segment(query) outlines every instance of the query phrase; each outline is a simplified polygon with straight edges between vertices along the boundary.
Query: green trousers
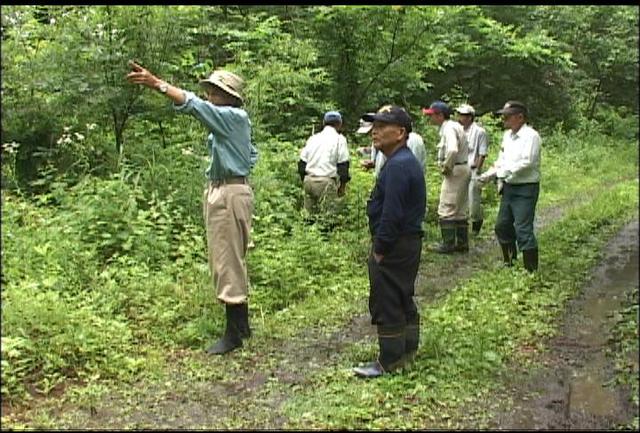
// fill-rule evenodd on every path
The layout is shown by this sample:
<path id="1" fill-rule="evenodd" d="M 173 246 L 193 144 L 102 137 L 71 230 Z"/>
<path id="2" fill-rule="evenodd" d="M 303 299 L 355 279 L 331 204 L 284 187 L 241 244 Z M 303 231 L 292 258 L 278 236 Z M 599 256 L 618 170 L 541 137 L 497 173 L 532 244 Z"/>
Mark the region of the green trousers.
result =
<path id="1" fill-rule="evenodd" d="M 537 240 L 534 233 L 534 226 L 535 210 L 539 194 L 539 183 L 521 184 L 511 184 L 505 183 L 501 193 L 501 198 L 499 210 L 496 218 L 495 231 L 498 241 L 502 244 L 509 244 L 517 241 L 517 246 L 520 251 L 529 250 L 538 248 Z"/>

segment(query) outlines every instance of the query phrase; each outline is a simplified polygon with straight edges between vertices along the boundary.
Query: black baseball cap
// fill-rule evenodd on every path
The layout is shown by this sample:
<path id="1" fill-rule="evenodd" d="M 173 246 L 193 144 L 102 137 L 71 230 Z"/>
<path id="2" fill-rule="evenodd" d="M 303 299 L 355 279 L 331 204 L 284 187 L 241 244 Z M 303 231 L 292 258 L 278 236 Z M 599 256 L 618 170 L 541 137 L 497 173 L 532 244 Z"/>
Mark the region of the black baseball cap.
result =
<path id="1" fill-rule="evenodd" d="M 377 121 L 386 123 L 399 125 L 405 128 L 408 135 L 412 130 L 412 119 L 406 110 L 400 106 L 392 105 L 385 105 L 379 109 L 376 113 L 367 113 L 362 116 L 361 119 L 367 122 L 372 122 Z"/>
<path id="2" fill-rule="evenodd" d="M 527 108 L 522 102 L 511 100 L 506 102 L 502 109 L 497 110 L 494 114 L 506 114 L 508 115 L 522 113 L 527 114 Z"/>

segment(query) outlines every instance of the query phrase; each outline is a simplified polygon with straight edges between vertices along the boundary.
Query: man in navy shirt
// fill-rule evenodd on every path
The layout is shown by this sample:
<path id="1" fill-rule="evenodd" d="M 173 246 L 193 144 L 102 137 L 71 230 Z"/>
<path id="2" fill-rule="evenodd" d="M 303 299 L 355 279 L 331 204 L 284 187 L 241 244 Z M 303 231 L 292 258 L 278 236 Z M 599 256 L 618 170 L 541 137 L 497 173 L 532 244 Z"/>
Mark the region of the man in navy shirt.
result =
<path id="1" fill-rule="evenodd" d="M 373 123 L 372 136 L 374 146 L 386 156 L 387 160 L 379 175 L 367 205 L 372 244 L 368 265 L 370 284 L 369 307 L 372 323 L 377 325 L 379 353 L 377 360 L 360 367 L 354 368 L 354 373 L 361 377 L 376 377 L 399 368 L 417 352 L 419 337 L 419 314 L 413 298 L 415 281 L 419 265 L 422 245 L 422 222 L 424 218 L 426 205 L 426 190 L 423 171 L 418 161 L 406 144 L 409 134 L 412 130 L 410 116 L 402 107 L 388 105 L 381 108 L 374 114 L 365 114 L 362 119 Z"/>

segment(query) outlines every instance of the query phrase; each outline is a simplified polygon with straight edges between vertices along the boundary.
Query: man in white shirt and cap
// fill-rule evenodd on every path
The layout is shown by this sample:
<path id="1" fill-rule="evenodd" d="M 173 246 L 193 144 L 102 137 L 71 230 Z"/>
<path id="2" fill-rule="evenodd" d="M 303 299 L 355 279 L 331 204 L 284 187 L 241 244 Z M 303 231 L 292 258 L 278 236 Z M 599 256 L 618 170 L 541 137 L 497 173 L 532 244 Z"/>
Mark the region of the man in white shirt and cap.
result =
<path id="1" fill-rule="evenodd" d="M 488 139 L 485 129 L 475 121 L 475 111 L 474 107 L 468 104 L 463 104 L 456 108 L 458 115 L 458 121 L 463 127 L 467 139 L 468 147 L 468 164 L 471 171 L 471 176 L 468 189 L 470 217 L 472 229 L 472 233 L 477 236 L 481 229 L 483 222 L 483 210 L 481 202 L 482 185 L 477 181 L 477 176 L 481 174 L 482 166 L 488 151 Z"/>
<path id="2" fill-rule="evenodd" d="M 527 124 L 528 114 L 527 107 L 520 101 L 509 101 L 495 114 L 501 114 L 506 131 L 503 136 L 501 149 L 497 159 L 492 168 L 479 177 L 480 182 L 487 182 L 492 179 L 498 178 L 498 189 L 501 196 L 500 207 L 496 219 L 495 232 L 501 247 L 505 264 L 510 267 L 517 256 L 517 248 L 522 252 L 524 266 L 530 273 L 538 269 L 538 246 L 534 231 L 535 210 L 539 194 L 541 147 L 541 140 L 538 132 Z"/>
<path id="3" fill-rule="evenodd" d="M 304 190 L 304 208 L 312 215 L 316 214 L 333 206 L 336 196 L 342 196 L 350 179 L 349 170 L 349 154 L 346 138 L 339 132 L 342 127 L 342 115 L 336 111 L 329 111 L 324 114 L 323 122 L 324 126 L 322 131 L 310 136 L 300 153 L 300 159 L 298 163 L 298 172 L 303 182 Z"/>

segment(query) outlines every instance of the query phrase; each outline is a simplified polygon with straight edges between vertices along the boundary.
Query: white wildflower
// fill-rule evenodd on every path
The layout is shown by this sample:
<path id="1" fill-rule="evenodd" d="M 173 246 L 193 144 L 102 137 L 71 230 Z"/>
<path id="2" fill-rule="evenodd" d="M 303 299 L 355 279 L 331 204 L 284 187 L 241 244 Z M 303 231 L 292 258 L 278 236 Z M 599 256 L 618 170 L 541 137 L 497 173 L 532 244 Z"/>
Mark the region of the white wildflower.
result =
<path id="1" fill-rule="evenodd" d="M 3 144 L 3 150 L 4 150 L 9 153 L 15 153 L 20 144 L 14 141 L 11 142 Z"/>

